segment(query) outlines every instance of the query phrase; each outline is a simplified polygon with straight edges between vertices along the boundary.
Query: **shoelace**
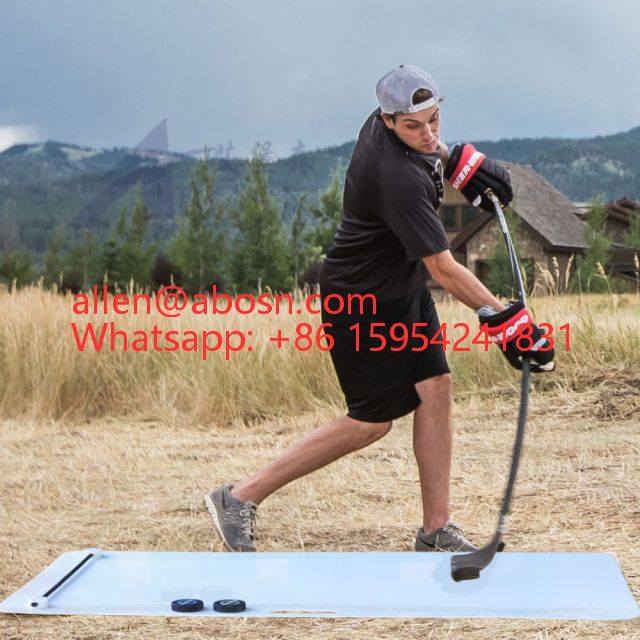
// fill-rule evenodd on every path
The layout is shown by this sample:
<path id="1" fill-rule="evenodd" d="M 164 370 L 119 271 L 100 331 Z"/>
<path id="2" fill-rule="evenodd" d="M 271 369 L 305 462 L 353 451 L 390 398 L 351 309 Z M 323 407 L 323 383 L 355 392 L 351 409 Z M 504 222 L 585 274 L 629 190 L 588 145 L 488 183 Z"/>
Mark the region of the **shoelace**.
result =
<path id="1" fill-rule="evenodd" d="M 467 542 L 462 531 L 460 527 L 455 524 L 451 522 L 447 522 L 443 528 L 443 531 L 445 531 L 452 535 L 455 538 L 461 542 Z"/>
<path id="2" fill-rule="evenodd" d="M 452 522 L 448 522 L 444 525 L 443 530 L 457 536 L 463 536 L 463 532 L 462 532 L 461 528 Z"/>
<path id="3" fill-rule="evenodd" d="M 468 544 L 468 543 L 460 527 L 452 522 L 447 522 L 435 535 L 432 542 L 427 542 L 437 549 L 444 549 L 440 545 L 440 536 L 444 533 L 449 534 L 458 544 Z"/>
<path id="4" fill-rule="evenodd" d="M 252 539 L 253 537 L 253 530 L 255 526 L 257 518 L 257 505 L 251 501 L 244 503 L 234 503 L 230 504 L 224 514 L 224 520 L 228 523 L 232 524 L 241 530 L 242 534 L 247 536 Z"/>
<path id="5" fill-rule="evenodd" d="M 462 545 L 470 544 L 464 535 L 461 528 L 452 522 L 447 522 L 442 529 L 443 532 L 447 532 L 456 542 Z M 437 538 L 436 543 L 437 545 Z"/>

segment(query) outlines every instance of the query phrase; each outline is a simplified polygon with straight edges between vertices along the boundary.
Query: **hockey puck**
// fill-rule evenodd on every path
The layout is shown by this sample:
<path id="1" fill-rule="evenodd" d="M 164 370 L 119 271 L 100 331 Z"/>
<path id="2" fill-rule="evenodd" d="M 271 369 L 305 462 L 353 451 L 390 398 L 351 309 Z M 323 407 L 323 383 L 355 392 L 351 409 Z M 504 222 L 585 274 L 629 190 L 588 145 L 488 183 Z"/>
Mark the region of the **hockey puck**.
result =
<path id="1" fill-rule="evenodd" d="M 232 613 L 244 611 L 246 609 L 246 605 L 245 601 L 236 599 L 222 599 L 214 602 L 213 607 L 215 611 L 219 612 L 228 613 Z"/>
<path id="2" fill-rule="evenodd" d="M 203 601 L 198 599 L 179 599 L 172 601 L 171 606 L 172 610 L 178 612 L 195 612 L 202 611 L 204 607 Z"/>
<path id="3" fill-rule="evenodd" d="M 452 577 L 454 581 L 459 582 L 465 580 L 479 579 L 480 574 L 480 570 L 476 567 L 460 567 L 452 570 Z"/>

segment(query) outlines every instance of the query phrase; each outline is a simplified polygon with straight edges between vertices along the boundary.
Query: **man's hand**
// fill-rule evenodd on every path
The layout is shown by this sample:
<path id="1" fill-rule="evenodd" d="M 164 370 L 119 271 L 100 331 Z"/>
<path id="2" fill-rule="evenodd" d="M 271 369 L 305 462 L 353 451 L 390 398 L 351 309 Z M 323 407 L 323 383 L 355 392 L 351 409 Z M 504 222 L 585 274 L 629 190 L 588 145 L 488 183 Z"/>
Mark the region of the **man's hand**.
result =
<path id="1" fill-rule="evenodd" d="M 530 360 L 531 371 L 536 373 L 552 371 L 556 368 L 554 363 L 555 351 L 533 320 L 531 314 L 521 301 L 510 303 L 505 310 L 496 313 L 491 307 L 483 306 L 478 311 L 480 322 L 487 325 L 489 337 L 500 347 L 510 364 L 518 370 L 522 370 L 522 357 L 527 356 Z"/>
<path id="2" fill-rule="evenodd" d="M 508 171 L 478 151 L 470 144 L 456 143 L 448 149 L 449 157 L 443 174 L 455 190 L 460 191 L 467 200 L 474 206 L 494 214 L 493 204 L 486 193 L 489 188 L 496 195 L 503 207 L 506 207 L 513 198 L 513 193 Z"/>

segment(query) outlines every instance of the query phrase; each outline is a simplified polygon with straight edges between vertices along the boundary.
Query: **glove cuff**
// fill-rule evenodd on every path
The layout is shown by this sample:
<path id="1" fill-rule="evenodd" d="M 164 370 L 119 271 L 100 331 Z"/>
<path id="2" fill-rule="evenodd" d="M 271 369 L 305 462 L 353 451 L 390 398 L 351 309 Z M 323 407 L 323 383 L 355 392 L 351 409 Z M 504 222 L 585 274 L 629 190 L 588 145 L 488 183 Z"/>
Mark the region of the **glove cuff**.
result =
<path id="1" fill-rule="evenodd" d="M 445 176 L 453 188 L 459 191 L 465 187 L 486 158 L 485 154 L 479 151 L 471 144 L 466 144 L 456 143 L 450 150 L 449 157 L 445 171 Z"/>

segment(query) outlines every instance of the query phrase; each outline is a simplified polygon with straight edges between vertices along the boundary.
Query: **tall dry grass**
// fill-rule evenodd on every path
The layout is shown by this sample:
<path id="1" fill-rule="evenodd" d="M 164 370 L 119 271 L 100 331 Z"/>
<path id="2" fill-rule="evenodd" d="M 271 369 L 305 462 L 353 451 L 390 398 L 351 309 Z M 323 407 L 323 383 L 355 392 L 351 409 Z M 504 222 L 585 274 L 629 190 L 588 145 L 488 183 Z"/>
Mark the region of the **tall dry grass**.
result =
<path id="1" fill-rule="evenodd" d="M 73 295 L 62 296 L 38 287 L 0 292 L 0 418 L 47 418 L 140 417 L 223 425 L 275 416 L 292 416 L 328 405 L 341 405 L 342 397 L 328 353 L 315 348 L 301 353 L 290 342 L 279 349 L 269 339 L 280 329 L 285 336 L 295 337 L 299 322 L 320 326 L 320 317 L 305 310 L 300 292 L 295 306 L 303 312 L 292 315 L 232 314 L 167 318 L 154 311 L 150 315 L 117 314 L 78 316 L 72 312 Z M 637 366 L 640 349 L 640 301 L 636 295 L 585 295 L 581 296 L 533 298 L 531 305 L 538 320 L 552 324 L 558 341 L 557 372 L 533 379 L 538 388 L 575 387 L 602 371 Z M 77 350 L 70 323 L 76 322 L 80 331 L 91 321 L 98 330 L 104 322 L 112 322 L 130 336 L 141 330 L 149 334 L 155 325 L 163 331 L 252 331 L 253 350 L 230 354 L 228 361 L 222 351 L 209 353 L 205 362 L 199 353 L 181 351 L 169 352 L 124 352 L 120 338 L 114 351 Z M 519 383 L 495 346 L 486 351 L 470 342 L 478 324 L 472 311 L 456 301 L 444 300 L 438 304 L 440 319 L 449 327 L 449 356 L 458 394 L 498 393 Z M 452 352 L 453 342 L 462 336 L 462 328 L 454 329 L 454 323 L 466 323 L 470 328 L 469 337 L 459 345 L 471 349 L 467 352 Z M 559 332 L 560 326 L 569 323 L 570 347 L 566 353 L 564 335 Z"/>
<path id="2" fill-rule="evenodd" d="M 280 327 L 287 334 L 298 321 L 320 322 L 316 315 L 185 318 L 117 317 L 118 328 L 150 330 L 153 325 L 184 330 L 253 328 L 258 349 L 225 359 L 212 353 L 206 362 L 191 353 L 77 353 L 70 328 L 72 300 L 36 288 L 0 294 L 0 545 L 5 550 L 0 565 L 0 599 L 5 598 L 65 551 L 95 546 L 110 550 L 223 550 L 201 501 L 203 490 L 244 477 L 275 458 L 300 436 L 334 416 L 343 403 L 327 354 L 316 349 L 302 354 L 289 347 L 279 351 L 267 341 Z M 507 535 L 508 551 L 613 551 L 636 599 L 640 593 L 638 513 L 640 378 L 638 359 L 640 308 L 637 298 L 606 296 L 534 298 L 531 302 L 537 319 L 571 326 L 571 351 L 558 354 L 558 372 L 535 378 L 522 461 Z M 285 487 L 261 504 L 257 543 L 260 551 L 410 551 L 421 515 L 418 475 L 412 451 L 411 417 L 406 416 L 383 439 Z M 636 640 L 637 621 L 592 621 L 433 619 L 200 619 L 0 615 L 0 637 L 12 640 L 158 638 L 190 640 L 197 638 L 317 638 L 321 639 L 420 638 L 438 640 L 566 640 L 570 638 Z M 513 396 L 502 391 L 517 387 L 519 378 L 495 349 L 449 354 L 459 396 L 454 408 L 455 437 L 452 470 L 452 515 L 474 542 L 485 543 L 492 532 L 508 470 L 517 410 Z M 475 323 L 474 314 L 454 301 L 438 303 L 441 321 Z M 253 426 L 251 421 L 278 414 Z"/>

